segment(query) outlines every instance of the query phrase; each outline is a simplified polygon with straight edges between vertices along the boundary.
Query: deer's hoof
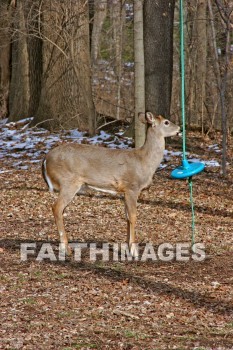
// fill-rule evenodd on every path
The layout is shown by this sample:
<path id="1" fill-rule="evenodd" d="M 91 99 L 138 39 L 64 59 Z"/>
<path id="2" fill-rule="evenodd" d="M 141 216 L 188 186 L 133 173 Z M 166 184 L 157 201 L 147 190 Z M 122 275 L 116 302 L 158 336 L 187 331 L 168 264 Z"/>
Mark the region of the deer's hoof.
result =
<path id="1" fill-rule="evenodd" d="M 130 246 L 130 252 L 132 256 L 133 257 L 137 260 L 139 257 L 138 244 L 136 243 L 131 243 Z"/>

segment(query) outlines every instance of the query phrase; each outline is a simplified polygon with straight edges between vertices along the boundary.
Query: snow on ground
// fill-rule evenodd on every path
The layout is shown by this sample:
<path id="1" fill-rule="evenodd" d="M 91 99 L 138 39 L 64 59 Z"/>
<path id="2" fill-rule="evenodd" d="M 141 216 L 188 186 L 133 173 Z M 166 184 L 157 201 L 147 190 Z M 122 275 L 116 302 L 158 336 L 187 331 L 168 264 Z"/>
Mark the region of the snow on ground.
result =
<path id="1" fill-rule="evenodd" d="M 56 145 L 65 141 L 75 142 L 80 143 L 99 144 L 105 145 L 106 147 L 123 149 L 132 147 L 132 139 L 124 137 L 121 134 L 111 135 L 101 130 L 99 134 L 93 137 L 88 137 L 87 134 L 76 129 L 67 131 L 61 131 L 59 134 L 53 133 L 41 128 L 29 128 L 30 118 L 15 122 L 7 123 L 7 119 L 0 120 L 0 160 L 6 161 L 7 164 L 11 164 L 12 167 L 16 169 L 27 170 L 31 164 L 38 164 L 39 167 L 42 159 L 47 152 Z M 217 161 L 213 159 L 206 161 L 201 160 L 197 155 L 192 155 L 192 159 L 187 151 L 187 157 L 193 162 L 197 162 L 202 161 L 206 167 L 219 167 L 220 165 Z M 164 161 L 167 162 L 173 159 L 171 157 L 178 157 L 182 158 L 182 151 L 177 152 L 165 150 L 164 155 Z M 218 144 L 215 144 L 208 147 L 209 150 L 213 150 L 217 153 L 221 152 Z M 0 173 L 9 172 L 9 169 L 0 169 Z M 163 162 L 160 166 L 161 169 L 168 166 Z"/>

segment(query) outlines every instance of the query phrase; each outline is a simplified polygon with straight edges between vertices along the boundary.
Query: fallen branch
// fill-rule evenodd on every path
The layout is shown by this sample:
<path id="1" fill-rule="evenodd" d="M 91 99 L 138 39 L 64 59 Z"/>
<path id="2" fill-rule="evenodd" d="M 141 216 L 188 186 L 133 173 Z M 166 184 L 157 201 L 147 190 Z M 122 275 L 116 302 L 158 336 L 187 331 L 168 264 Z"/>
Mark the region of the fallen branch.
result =
<path id="1" fill-rule="evenodd" d="M 113 314 L 118 315 L 122 315 L 127 317 L 129 318 L 136 319 L 138 319 L 136 320 L 141 319 L 137 316 L 124 311 L 115 309 L 114 311 L 113 309 Z"/>
<path id="2" fill-rule="evenodd" d="M 117 120 L 115 120 L 111 121 L 104 124 L 98 127 L 96 130 L 98 130 L 108 125 L 116 122 L 120 120 L 115 119 Z"/>

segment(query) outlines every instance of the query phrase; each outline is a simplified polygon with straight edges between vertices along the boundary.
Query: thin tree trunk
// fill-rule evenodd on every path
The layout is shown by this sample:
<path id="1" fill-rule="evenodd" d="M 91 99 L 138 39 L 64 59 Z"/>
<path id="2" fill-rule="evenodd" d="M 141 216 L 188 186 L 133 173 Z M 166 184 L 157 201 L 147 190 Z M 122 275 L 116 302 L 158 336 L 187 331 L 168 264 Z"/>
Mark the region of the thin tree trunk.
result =
<path id="1" fill-rule="evenodd" d="M 217 51 L 216 36 L 213 21 L 211 26 L 212 32 L 215 57 L 216 75 L 219 93 L 220 99 L 221 112 L 222 132 L 222 173 L 225 178 L 227 170 L 226 168 L 227 160 L 227 115 L 226 98 L 226 94 L 228 77 L 229 61 L 230 39 L 230 30 L 231 26 L 230 19 L 230 14 L 227 18 L 224 13 L 223 17 L 225 20 L 225 36 L 226 40 L 225 51 L 225 58 L 223 74 L 221 77 L 221 71 L 219 63 L 218 55 Z M 213 12 L 211 2 L 212 1 L 208 0 L 208 6 L 210 14 L 211 19 L 213 19 Z M 215 0 L 218 7 L 219 6 L 218 2 L 219 1 Z M 221 14 L 221 9 L 219 8 L 220 16 Z"/>
<path id="2" fill-rule="evenodd" d="M 40 26 L 41 25 L 39 20 L 40 16 L 41 7 L 41 0 L 29 0 L 25 5 L 25 16 L 27 19 L 26 25 L 27 27 L 27 42 L 29 61 L 29 85 L 30 89 L 29 112 L 29 116 L 34 117 L 37 111 L 39 104 L 41 92 L 42 75 L 43 71 L 42 58 L 42 41 L 39 34 L 41 29 Z"/>
<path id="3" fill-rule="evenodd" d="M 11 39 L 10 35 L 11 19 L 11 7 L 9 7 L 8 1 L 2 1 L 0 10 L 1 14 L 0 19 L 0 45 L 1 43 L 0 52 L 0 119 L 6 117 L 8 113 L 8 98 L 9 94 L 10 74 L 10 45 Z"/>
<path id="4" fill-rule="evenodd" d="M 216 81 L 218 100 L 216 101 L 217 105 L 215 109 L 217 110 L 217 114 L 220 115 L 221 113 L 221 102 L 219 105 L 219 101 L 221 101 L 220 90 L 221 92 L 221 71 L 219 61 L 217 45 L 217 38 L 216 31 L 214 23 L 214 16 L 213 11 L 212 4 L 211 0 L 208 0 L 208 7 L 210 22 L 210 38 L 209 42 L 212 53 L 213 59 L 214 74 Z M 219 123 L 218 122 L 217 126 L 213 119 L 213 126 L 220 127 Z M 213 91 L 210 91 L 211 95 L 213 95 Z M 212 86 L 213 88 L 213 83 Z"/>
<path id="5" fill-rule="evenodd" d="M 12 51 L 12 61 L 11 80 L 10 84 L 9 105 L 9 121 L 15 121 L 23 118 L 28 117 L 29 105 L 30 92 L 29 91 L 29 60 L 27 48 L 27 36 L 25 19 L 24 12 L 24 3 L 22 0 L 18 0 L 14 15 L 14 20 Z"/>
<path id="6" fill-rule="evenodd" d="M 75 34 L 76 29 L 73 26 L 73 33 L 71 37 L 71 45 L 68 44 L 68 54 L 71 59 L 73 69 L 75 74 L 76 80 L 82 93 L 82 96 L 84 99 L 86 107 L 85 113 L 88 119 L 88 130 L 90 135 L 94 135 L 96 126 L 96 112 L 92 94 L 92 89 L 91 78 L 92 74 L 91 69 L 90 43 L 89 20 L 89 13 L 88 2 L 83 1 L 77 24 L 79 28 L 78 38 Z M 75 47 L 77 48 L 75 54 Z"/>
<path id="7" fill-rule="evenodd" d="M 113 0 L 112 8 L 113 30 L 113 37 L 115 49 L 115 55 L 114 59 L 115 63 L 115 72 L 117 80 L 117 102 L 116 119 L 120 119 L 120 111 L 121 93 L 121 89 L 122 67 L 122 45 L 123 27 L 125 15 L 124 7 L 122 3 L 122 0 Z"/>
<path id="8" fill-rule="evenodd" d="M 196 29 L 196 35 L 195 33 L 196 40 L 195 44 L 197 52 L 196 63 L 195 61 L 196 66 L 195 70 L 196 74 L 194 78 L 195 80 L 195 89 L 196 91 L 195 96 L 196 96 L 195 100 L 194 113 L 196 117 L 196 124 L 201 125 L 203 129 L 204 127 L 203 123 L 205 119 L 204 112 L 205 110 L 204 105 L 206 98 L 206 91 L 205 87 L 206 75 L 207 50 L 207 34 L 206 17 L 206 13 L 207 5 L 206 0 L 199 0 L 197 6 Z"/>
<path id="9" fill-rule="evenodd" d="M 134 52 L 135 74 L 135 94 L 134 92 L 135 100 L 135 146 L 136 148 L 140 147 L 144 144 L 145 140 L 145 125 L 139 121 L 138 117 L 138 113 L 145 111 L 145 79 L 144 56 L 143 33 L 143 0 L 134 0 Z"/>
<path id="10" fill-rule="evenodd" d="M 222 81 L 221 90 L 221 98 L 222 120 L 222 146 L 223 150 L 222 155 L 222 172 L 224 177 L 226 176 L 227 172 L 227 137 L 228 123 L 227 108 L 226 104 L 227 100 L 226 98 L 227 90 L 228 78 L 229 62 L 230 40 L 230 21 L 228 18 L 228 22 L 226 24 L 226 36 L 225 57 L 225 67 Z"/>
<path id="11" fill-rule="evenodd" d="M 94 19 L 92 32 L 91 49 L 92 64 L 95 64 L 97 60 L 99 51 L 100 49 L 100 44 L 101 32 L 105 18 L 106 18 L 107 8 L 107 0 L 101 0 L 103 1 L 95 0 L 94 3 Z"/>

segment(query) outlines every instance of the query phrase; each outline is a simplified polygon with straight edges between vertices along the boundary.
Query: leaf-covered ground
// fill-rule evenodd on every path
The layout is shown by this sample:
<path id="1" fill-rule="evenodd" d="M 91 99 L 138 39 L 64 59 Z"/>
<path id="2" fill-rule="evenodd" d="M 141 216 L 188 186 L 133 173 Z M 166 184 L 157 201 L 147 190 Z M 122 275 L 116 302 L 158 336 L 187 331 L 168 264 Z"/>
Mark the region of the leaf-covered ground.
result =
<path id="1" fill-rule="evenodd" d="M 210 167 L 194 178 L 194 196 L 196 212 L 196 241 L 204 243 L 207 257 L 203 262 L 153 261 L 104 261 L 100 258 L 94 262 L 90 261 L 88 249 L 84 250 L 81 262 L 70 259 L 63 261 L 36 261 L 36 255 L 31 255 L 27 261 L 20 261 L 20 245 L 26 242 L 37 243 L 37 254 L 43 242 L 51 243 L 57 257 L 58 239 L 51 209 L 54 199 L 49 193 L 42 179 L 39 164 L 27 162 L 28 169 L 14 169 L 10 160 L 0 159 L 0 165 L 6 172 L 0 174 L 0 232 L 1 246 L 0 250 L 1 268 L 1 332 L 0 349 L 52 349 L 56 350 L 87 349 L 191 349 L 202 350 L 233 349 L 233 172 L 231 163 L 228 170 L 228 177 L 224 180 L 219 174 L 219 169 Z M 156 172 L 152 186 L 141 194 L 138 206 L 137 237 L 142 247 L 148 242 L 152 242 L 155 248 L 161 243 L 168 242 L 174 245 L 178 242 L 191 242 L 191 214 L 187 181 L 171 180 L 170 175 L 170 160 L 166 169 Z M 126 226 L 124 208 L 121 198 L 100 194 L 78 195 L 67 209 L 65 218 L 66 226 L 70 241 L 81 242 L 98 242 L 100 248 L 103 242 L 117 243 L 124 242 L 126 237 Z M 190 135 L 188 146 L 191 152 L 196 153 L 204 159 L 212 158 L 214 151 L 208 148 L 208 142 L 197 135 Z M 180 143 L 170 143 L 169 148 L 179 151 Z M 180 160 L 173 158 L 171 164 L 179 164 Z M 214 154 L 214 157 L 220 161 L 220 154 Z"/>

